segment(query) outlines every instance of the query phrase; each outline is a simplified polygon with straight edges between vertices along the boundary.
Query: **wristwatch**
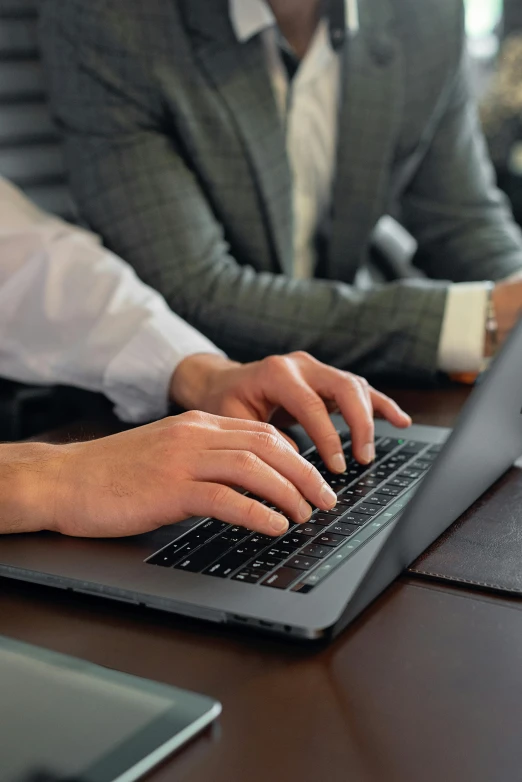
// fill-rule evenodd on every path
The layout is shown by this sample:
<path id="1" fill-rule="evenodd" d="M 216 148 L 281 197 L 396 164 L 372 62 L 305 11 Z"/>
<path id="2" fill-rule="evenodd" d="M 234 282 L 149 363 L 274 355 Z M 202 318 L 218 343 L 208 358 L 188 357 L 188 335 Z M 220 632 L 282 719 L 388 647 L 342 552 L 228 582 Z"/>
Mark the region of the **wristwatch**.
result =
<path id="1" fill-rule="evenodd" d="M 488 286 L 485 330 L 484 353 L 484 358 L 487 365 L 494 356 L 498 348 L 498 325 L 494 303 L 493 294 L 495 286 L 492 281 Z"/>

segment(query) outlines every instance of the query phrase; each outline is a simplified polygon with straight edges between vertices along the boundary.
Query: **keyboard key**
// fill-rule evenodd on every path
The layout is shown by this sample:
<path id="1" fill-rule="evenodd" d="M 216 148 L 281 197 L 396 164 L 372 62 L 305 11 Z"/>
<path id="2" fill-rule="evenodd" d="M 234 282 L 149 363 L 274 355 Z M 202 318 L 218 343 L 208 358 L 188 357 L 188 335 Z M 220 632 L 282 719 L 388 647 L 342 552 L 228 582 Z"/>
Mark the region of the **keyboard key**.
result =
<path id="1" fill-rule="evenodd" d="M 292 532 L 292 535 L 295 536 L 299 535 L 302 537 L 313 537 L 318 534 L 319 530 L 317 525 L 307 523 L 302 525 L 298 525 Z"/>
<path id="2" fill-rule="evenodd" d="M 401 488 L 405 488 L 411 485 L 412 480 L 408 478 L 395 478 L 390 481 L 390 485 L 393 486 Z"/>
<path id="3" fill-rule="evenodd" d="M 337 475 L 336 477 L 328 480 L 330 487 L 336 492 L 337 492 L 344 488 L 352 482 L 352 478 L 347 475 Z"/>
<path id="4" fill-rule="evenodd" d="M 398 447 L 400 443 L 399 439 L 389 438 L 380 439 L 376 445 L 376 450 L 381 451 L 384 453 L 388 453 Z"/>
<path id="5" fill-rule="evenodd" d="M 345 523 L 353 524 L 357 526 L 361 526 L 367 523 L 368 519 L 367 515 L 356 513 L 358 512 L 349 512 L 339 519 L 335 520 Z"/>
<path id="6" fill-rule="evenodd" d="M 419 478 L 421 474 L 421 471 L 416 470 L 412 469 L 405 469 L 396 477 L 401 478 L 409 478 L 413 480 Z"/>
<path id="7" fill-rule="evenodd" d="M 292 533 L 286 535 L 282 540 L 283 545 L 293 549 L 298 548 L 304 543 L 301 535 L 295 535 L 292 531 Z"/>
<path id="8" fill-rule="evenodd" d="M 179 543 L 176 541 L 157 553 L 147 561 L 149 564 L 161 566 L 170 568 L 183 556 L 183 552 L 186 545 L 180 541 Z"/>
<path id="9" fill-rule="evenodd" d="M 267 567 L 264 561 L 260 560 L 255 560 L 248 565 L 248 570 L 252 572 L 259 572 L 265 574 L 271 571 L 273 567 L 277 567 L 279 563 L 277 563 L 272 567 Z"/>
<path id="10" fill-rule="evenodd" d="M 368 473 L 367 477 L 377 479 L 380 483 L 387 478 L 395 469 L 391 466 L 383 466 L 373 470 Z"/>
<path id="11" fill-rule="evenodd" d="M 295 568 L 301 570 L 307 570 L 318 564 L 320 560 L 316 558 L 310 557 L 296 556 L 288 561 L 287 565 L 292 568 Z"/>
<path id="12" fill-rule="evenodd" d="M 364 514 L 370 516 L 374 516 L 383 509 L 379 506 L 376 506 L 364 503 L 357 507 L 357 513 Z"/>
<path id="13" fill-rule="evenodd" d="M 216 577 L 225 578 L 229 577 L 238 567 L 233 566 L 225 561 L 226 558 L 224 558 L 206 568 L 203 572 L 207 575 L 211 575 Z"/>
<path id="14" fill-rule="evenodd" d="M 321 510 L 321 516 L 327 516 L 334 517 L 342 515 L 346 510 L 346 506 L 339 504 L 333 508 L 329 510 L 325 511 Z"/>
<path id="15" fill-rule="evenodd" d="M 340 535 L 331 534 L 329 530 L 329 532 L 319 536 L 314 543 L 320 546 L 327 546 L 332 548 L 337 547 L 340 543 L 344 542 L 345 538 Z"/>
<path id="16" fill-rule="evenodd" d="M 255 546 L 260 548 L 264 548 L 269 545 L 270 545 L 274 542 L 274 538 L 272 536 L 261 534 L 256 534 L 252 537 L 251 537 L 247 543 L 248 546 Z"/>
<path id="17" fill-rule="evenodd" d="M 232 580 L 241 581 L 245 583 L 255 584 L 259 582 L 267 573 L 261 572 L 241 571 L 234 576 Z"/>
<path id="18" fill-rule="evenodd" d="M 367 466 L 357 465 L 359 466 L 348 467 L 346 474 L 352 480 L 354 480 L 369 469 Z"/>
<path id="19" fill-rule="evenodd" d="M 300 554 L 304 556 L 310 556 L 318 558 L 323 558 L 331 552 L 331 548 L 327 546 L 322 546 L 315 544 L 310 544 L 303 548 Z"/>
<path id="20" fill-rule="evenodd" d="M 383 464 L 390 466 L 401 464 L 410 461 L 412 457 L 411 455 L 400 452 L 393 455 Z"/>
<path id="21" fill-rule="evenodd" d="M 366 502 L 371 505 L 376 505 L 382 507 L 384 507 L 392 501 L 392 497 L 378 494 L 374 494 L 367 497 Z"/>
<path id="22" fill-rule="evenodd" d="M 422 460 L 429 463 L 430 465 L 437 459 L 438 455 L 438 453 L 431 453 L 427 452 L 429 453 L 423 453 L 421 457 Z"/>
<path id="23" fill-rule="evenodd" d="M 286 567 L 281 567 L 272 574 L 268 576 L 262 581 L 262 585 L 279 589 L 285 589 L 293 583 L 298 578 L 302 577 L 302 570 Z"/>
<path id="24" fill-rule="evenodd" d="M 359 531 L 360 527 L 349 523 L 339 522 L 328 529 L 328 534 L 337 534 L 345 536 L 343 537 L 348 537 L 355 533 Z"/>
<path id="25" fill-rule="evenodd" d="M 220 521 L 216 519 L 209 519 L 201 525 L 197 527 L 195 531 L 201 531 L 212 532 L 212 534 L 216 534 L 220 532 L 226 528 L 230 528 L 230 525 L 224 522 Z M 232 529 L 235 530 L 239 528 L 233 527 Z"/>
<path id="26" fill-rule="evenodd" d="M 384 487 L 380 487 L 376 490 L 376 494 L 394 497 L 398 495 L 401 490 L 397 487 L 387 483 Z"/>
<path id="27" fill-rule="evenodd" d="M 281 564 L 282 559 L 284 559 L 287 557 L 277 557 L 271 556 L 266 553 L 264 553 L 261 558 L 254 561 L 248 568 L 254 568 L 254 564 L 259 568 L 264 568 L 266 572 L 270 571 L 277 567 Z"/>
<path id="28" fill-rule="evenodd" d="M 353 503 L 357 502 L 360 499 L 375 490 L 373 487 L 359 486 L 359 484 L 355 484 L 355 485 L 348 489 L 339 497 L 338 502 L 339 505 L 344 505 L 349 504 L 349 499 L 353 497 Z"/>
<path id="29" fill-rule="evenodd" d="M 309 523 L 311 523 L 317 526 L 322 527 L 328 526 L 337 520 L 338 516 L 329 516 L 321 512 L 314 515 Z M 346 507 L 344 507 L 344 511 L 347 511 L 349 509 Z"/>
<path id="30" fill-rule="evenodd" d="M 229 543 L 229 547 L 231 548 L 242 541 L 247 537 L 251 535 L 251 531 L 244 528 L 234 528 L 229 530 L 223 531 L 219 537 L 220 539 Z M 238 532 L 233 532 L 233 529 L 239 530 Z"/>
<path id="31" fill-rule="evenodd" d="M 425 448 L 427 444 L 422 442 L 409 440 L 411 441 L 406 441 L 406 442 L 400 452 L 401 453 L 415 454 L 421 451 Z"/>
<path id="32" fill-rule="evenodd" d="M 193 572 L 200 572 L 206 568 L 225 553 L 229 547 L 228 542 L 217 539 L 211 542 L 185 557 L 173 567 L 177 569 Z"/>
<path id="33" fill-rule="evenodd" d="M 329 516 L 321 510 L 320 511 L 316 511 L 308 523 L 309 524 L 313 524 L 317 527 L 326 527 L 337 519 L 337 516 Z M 345 507 L 345 511 L 349 510 L 349 508 Z"/>
<path id="34" fill-rule="evenodd" d="M 411 464 L 411 468 L 423 472 L 429 470 L 432 465 L 432 463 L 423 459 L 420 459 Z"/>
<path id="35" fill-rule="evenodd" d="M 360 487 L 375 487 L 379 485 L 382 481 L 375 478 L 365 477 L 360 480 L 360 481 L 358 485 Z"/>
<path id="36" fill-rule="evenodd" d="M 288 546 L 282 545 L 278 545 L 263 553 L 263 557 L 268 557 L 276 559 L 281 560 L 288 558 L 294 552 L 294 548 Z"/>
<path id="37" fill-rule="evenodd" d="M 238 548 L 230 551 L 217 563 L 215 568 L 211 567 L 206 570 L 205 572 L 211 575 L 224 577 L 228 577 L 231 573 L 244 567 L 246 563 L 253 559 L 255 555 L 252 555 L 252 553 L 244 548 Z"/>

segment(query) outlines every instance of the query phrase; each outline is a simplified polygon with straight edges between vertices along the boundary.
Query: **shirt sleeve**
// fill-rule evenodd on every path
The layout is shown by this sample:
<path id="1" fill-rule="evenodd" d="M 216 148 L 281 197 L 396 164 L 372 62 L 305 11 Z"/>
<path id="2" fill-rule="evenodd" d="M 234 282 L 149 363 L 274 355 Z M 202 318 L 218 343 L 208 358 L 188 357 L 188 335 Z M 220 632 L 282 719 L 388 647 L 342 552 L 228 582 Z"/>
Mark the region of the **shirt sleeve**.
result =
<path id="1" fill-rule="evenodd" d="M 0 376 L 29 383 L 72 385 L 105 394 L 115 405 L 117 414 L 126 421 L 137 423 L 164 416 L 168 409 L 168 392 L 171 376 L 184 357 L 198 353 L 221 353 L 212 343 L 171 311 L 161 296 L 141 282 L 129 266 L 102 247 L 97 237 L 40 211 L 15 188 L 0 178 Z"/>
<path id="2" fill-rule="evenodd" d="M 439 344 L 438 361 L 438 366 L 441 371 L 448 373 L 476 373 L 481 371 L 483 365 L 485 330 L 487 313 L 488 291 L 489 287 L 487 283 L 476 282 L 474 283 L 458 283 L 451 286 L 448 293 Z"/>

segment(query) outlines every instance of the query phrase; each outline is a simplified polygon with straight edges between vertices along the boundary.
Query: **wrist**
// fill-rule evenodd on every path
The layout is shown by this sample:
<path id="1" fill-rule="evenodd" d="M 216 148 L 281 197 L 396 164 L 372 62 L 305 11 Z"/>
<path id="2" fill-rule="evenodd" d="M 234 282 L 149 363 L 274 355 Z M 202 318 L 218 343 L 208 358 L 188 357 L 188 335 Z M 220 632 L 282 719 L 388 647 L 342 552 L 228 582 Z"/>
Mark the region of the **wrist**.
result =
<path id="1" fill-rule="evenodd" d="M 226 370 L 240 365 L 220 355 L 212 354 L 197 354 L 185 358 L 177 367 L 172 377 L 170 385 L 170 400 L 186 410 L 206 410 L 206 402 L 211 394 L 216 376 Z"/>
<path id="2" fill-rule="evenodd" d="M 63 447 L 35 443 L 30 444 L 0 445 L 0 533 L 22 533 L 46 530 L 54 532 L 59 492 L 59 479 L 64 456 Z"/>

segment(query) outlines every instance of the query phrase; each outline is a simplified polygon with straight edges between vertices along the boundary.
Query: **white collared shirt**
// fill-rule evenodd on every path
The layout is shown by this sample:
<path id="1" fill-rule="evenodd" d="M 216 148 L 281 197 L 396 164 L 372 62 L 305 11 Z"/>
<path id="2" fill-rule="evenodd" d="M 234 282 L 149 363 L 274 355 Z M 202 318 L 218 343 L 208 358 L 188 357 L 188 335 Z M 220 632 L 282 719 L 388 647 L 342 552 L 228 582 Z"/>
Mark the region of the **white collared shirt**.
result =
<path id="1" fill-rule="evenodd" d="M 279 52 L 276 20 L 266 0 L 229 0 L 230 16 L 237 39 L 243 43 L 261 34 L 266 50 L 267 64 L 279 110 L 286 129 L 287 153 L 293 178 L 294 246 L 293 270 L 295 278 L 311 278 L 314 274 L 316 259 L 315 243 L 317 232 L 330 207 L 336 159 L 341 82 L 341 59 L 331 46 L 328 22 L 324 19 L 320 22 L 312 42 L 290 86 L 288 76 Z M 438 367 L 446 372 L 477 372 L 482 367 L 488 290 L 486 283 L 455 283 L 449 290 L 439 345 Z M 348 35 L 356 35 L 358 28 L 358 0 L 345 0 Z"/>
<path id="2" fill-rule="evenodd" d="M 0 177 L 0 377 L 35 384 L 65 384 L 103 393 L 115 403 L 117 415 L 133 424 L 162 417 L 167 413 L 170 380 L 178 364 L 189 355 L 197 353 L 220 353 L 214 345 L 170 310 L 161 296 L 141 282 L 129 266 L 102 247 L 97 237 L 40 211 L 13 186 Z"/>

